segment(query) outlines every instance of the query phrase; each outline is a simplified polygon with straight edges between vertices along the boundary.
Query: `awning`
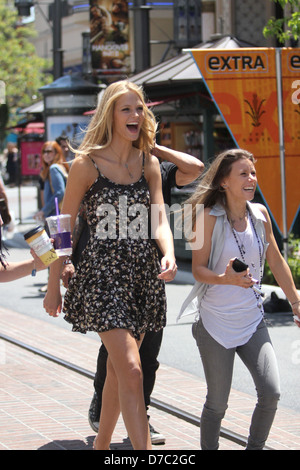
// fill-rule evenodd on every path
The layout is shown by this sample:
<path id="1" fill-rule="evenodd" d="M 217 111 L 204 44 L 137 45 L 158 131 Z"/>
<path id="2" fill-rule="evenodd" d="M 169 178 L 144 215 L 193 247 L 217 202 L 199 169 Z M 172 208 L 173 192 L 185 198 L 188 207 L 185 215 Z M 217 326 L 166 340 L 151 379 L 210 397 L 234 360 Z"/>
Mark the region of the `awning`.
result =
<path id="1" fill-rule="evenodd" d="M 202 77 L 198 68 L 189 52 L 183 52 L 177 56 L 154 66 L 129 78 L 129 80 L 141 86 L 146 87 L 174 84 L 180 85 L 184 82 L 194 82 L 198 83 L 202 81 Z M 223 36 L 217 35 L 193 48 L 198 49 L 206 49 L 210 48 L 223 49 L 236 49 L 244 47 L 254 47 L 253 45 L 240 40 L 232 36 Z M 28 113 L 33 114 L 38 113 L 42 113 L 44 109 L 44 102 L 40 101 L 30 106 L 21 110 L 22 114 Z M 176 97 L 171 97 L 167 99 L 165 97 L 148 104 L 150 106 L 156 106 L 176 99 Z M 89 115 L 94 114 L 94 110 L 85 112 L 84 115 Z M 104 90 L 101 90 L 99 94 L 99 98 Z"/>
<path id="2" fill-rule="evenodd" d="M 143 71 L 128 79 L 139 85 L 144 87 L 174 83 L 175 84 L 186 81 L 193 82 L 197 82 L 202 81 L 202 77 L 198 68 L 189 52 L 183 52 L 177 56 Z M 193 48 L 198 49 L 206 49 L 210 48 L 221 49 L 234 49 L 244 47 L 254 47 L 253 45 L 239 40 L 237 38 L 230 36 L 221 36 L 217 35 L 210 40 L 205 42 Z"/>
<path id="3" fill-rule="evenodd" d="M 19 123 L 15 126 L 4 129 L 7 130 L 13 130 L 19 133 L 24 134 L 43 134 L 45 131 L 45 126 L 43 122 L 31 121 L 25 121 Z"/>
<path id="4" fill-rule="evenodd" d="M 24 114 L 27 113 L 32 114 L 39 113 L 43 113 L 44 107 L 44 103 L 42 99 L 41 101 L 37 102 L 30 106 L 21 110 L 20 113 Z"/>
<path id="5" fill-rule="evenodd" d="M 209 96 L 204 95 L 199 92 L 193 92 L 191 93 L 184 93 L 176 95 L 173 95 L 161 100 L 155 101 L 150 101 L 146 103 L 147 107 L 150 108 L 158 106 L 174 101 L 181 99 L 186 98 L 193 96 L 201 96 L 201 98 L 210 102 L 214 102 L 213 101 Z M 96 110 L 94 109 L 95 110 L 88 111 L 83 114 L 85 115 L 91 115 L 95 114 Z"/>

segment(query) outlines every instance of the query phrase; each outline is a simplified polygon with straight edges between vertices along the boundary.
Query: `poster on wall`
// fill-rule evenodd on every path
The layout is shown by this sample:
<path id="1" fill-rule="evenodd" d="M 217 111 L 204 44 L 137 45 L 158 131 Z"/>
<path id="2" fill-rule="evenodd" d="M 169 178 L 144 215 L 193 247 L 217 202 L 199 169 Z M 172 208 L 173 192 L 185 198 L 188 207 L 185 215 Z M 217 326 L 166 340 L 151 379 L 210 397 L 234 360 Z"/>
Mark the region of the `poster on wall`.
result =
<path id="1" fill-rule="evenodd" d="M 130 71 L 130 57 L 129 34 L 128 0 L 90 0 L 90 43 L 92 68 L 95 74 L 100 75 L 115 75 L 128 74 Z"/>
<path id="2" fill-rule="evenodd" d="M 49 116 L 47 120 L 47 140 L 51 141 L 55 140 L 59 137 L 65 137 L 70 142 L 72 146 L 76 147 L 80 144 L 84 136 L 85 131 L 90 121 L 90 116 L 84 116 L 80 115 L 78 116 Z"/>
<path id="3" fill-rule="evenodd" d="M 21 164 L 21 173 L 23 176 L 34 175 L 38 175 L 41 170 L 41 149 L 44 141 L 36 141 L 32 142 L 28 141 L 20 142 Z"/>

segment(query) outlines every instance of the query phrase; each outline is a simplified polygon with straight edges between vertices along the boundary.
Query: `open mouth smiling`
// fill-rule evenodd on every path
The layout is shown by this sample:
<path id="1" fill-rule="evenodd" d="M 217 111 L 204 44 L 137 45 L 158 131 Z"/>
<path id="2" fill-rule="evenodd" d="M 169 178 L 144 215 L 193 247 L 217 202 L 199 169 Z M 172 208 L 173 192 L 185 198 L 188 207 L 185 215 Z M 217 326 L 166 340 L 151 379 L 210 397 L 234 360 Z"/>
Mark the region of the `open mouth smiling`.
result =
<path id="1" fill-rule="evenodd" d="M 248 192 L 251 192 L 255 190 L 255 186 L 246 186 L 248 187 L 244 187 L 243 189 Z"/>
<path id="2" fill-rule="evenodd" d="M 131 131 L 129 132 L 137 132 L 139 128 L 139 127 L 138 123 L 134 123 L 136 122 L 127 124 L 127 128 Z"/>

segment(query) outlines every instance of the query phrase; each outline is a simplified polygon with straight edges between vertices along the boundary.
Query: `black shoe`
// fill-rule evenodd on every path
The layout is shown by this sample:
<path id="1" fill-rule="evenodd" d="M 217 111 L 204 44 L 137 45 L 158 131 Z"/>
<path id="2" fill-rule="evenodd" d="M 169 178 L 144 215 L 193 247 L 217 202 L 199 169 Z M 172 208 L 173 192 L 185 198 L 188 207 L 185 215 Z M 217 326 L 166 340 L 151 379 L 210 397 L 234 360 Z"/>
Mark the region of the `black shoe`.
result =
<path id="1" fill-rule="evenodd" d="M 90 406 L 88 416 L 88 420 L 90 425 L 94 432 L 98 433 L 100 416 L 101 406 L 99 398 L 97 392 L 94 392 L 94 393 Z"/>
<path id="2" fill-rule="evenodd" d="M 154 445 L 165 444 L 166 439 L 165 439 L 164 435 L 155 430 L 151 424 L 149 423 L 150 434 L 151 442 Z"/>
<path id="3" fill-rule="evenodd" d="M 275 291 L 272 291 L 270 297 L 269 297 L 263 302 L 264 312 L 267 313 L 289 312 L 293 310 L 292 309 L 288 300 L 287 299 L 283 299 L 278 297 Z"/>

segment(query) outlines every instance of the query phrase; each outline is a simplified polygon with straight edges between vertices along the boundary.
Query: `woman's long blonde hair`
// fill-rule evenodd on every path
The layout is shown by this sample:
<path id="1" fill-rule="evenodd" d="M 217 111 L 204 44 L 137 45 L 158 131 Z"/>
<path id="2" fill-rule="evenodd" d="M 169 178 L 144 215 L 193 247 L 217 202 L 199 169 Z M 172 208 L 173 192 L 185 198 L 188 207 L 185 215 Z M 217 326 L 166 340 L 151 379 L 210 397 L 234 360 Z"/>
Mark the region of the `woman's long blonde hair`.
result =
<path id="1" fill-rule="evenodd" d="M 213 206 L 218 203 L 222 205 L 226 209 L 226 200 L 224 188 L 222 187 L 222 183 L 224 180 L 231 172 L 232 164 L 241 159 L 247 159 L 254 163 L 255 161 L 253 154 L 243 149 L 231 149 L 225 151 L 218 155 L 203 175 L 194 193 L 185 203 L 192 205 L 192 226 L 194 226 L 196 219 L 196 206 L 202 204 L 204 208 Z"/>
<path id="2" fill-rule="evenodd" d="M 142 88 L 127 80 L 122 80 L 113 83 L 108 86 L 104 92 L 100 101 L 86 131 L 82 142 L 76 151 L 77 155 L 88 155 L 90 151 L 108 147 L 112 141 L 113 127 L 113 114 L 116 101 L 127 92 L 131 91 L 136 93 L 142 102 L 144 114 L 144 121 L 138 138 L 132 145 L 141 150 L 147 155 L 153 147 L 157 128 L 157 124 L 153 113 L 148 108 L 145 102 L 145 98 Z"/>

